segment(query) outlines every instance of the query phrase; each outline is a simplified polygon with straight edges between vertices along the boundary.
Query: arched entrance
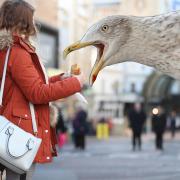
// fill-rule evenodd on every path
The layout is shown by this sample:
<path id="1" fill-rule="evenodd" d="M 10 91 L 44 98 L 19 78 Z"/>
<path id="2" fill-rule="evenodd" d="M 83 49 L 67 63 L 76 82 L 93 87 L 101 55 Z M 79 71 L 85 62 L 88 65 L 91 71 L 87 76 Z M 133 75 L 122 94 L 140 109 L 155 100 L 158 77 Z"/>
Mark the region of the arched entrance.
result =
<path id="1" fill-rule="evenodd" d="M 146 106 L 148 109 L 153 107 L 154 106 L 158 105 L 162 105 L 166 110 L 168 113 L 171 109 L 175 109 L 175 110 L 180 113 L 180 81 L 174 79 L 168 76 L 162 74 L 158 72 L 153 72 L 149 77 L 146 82 L 143 89 L 143 94 Z"/>

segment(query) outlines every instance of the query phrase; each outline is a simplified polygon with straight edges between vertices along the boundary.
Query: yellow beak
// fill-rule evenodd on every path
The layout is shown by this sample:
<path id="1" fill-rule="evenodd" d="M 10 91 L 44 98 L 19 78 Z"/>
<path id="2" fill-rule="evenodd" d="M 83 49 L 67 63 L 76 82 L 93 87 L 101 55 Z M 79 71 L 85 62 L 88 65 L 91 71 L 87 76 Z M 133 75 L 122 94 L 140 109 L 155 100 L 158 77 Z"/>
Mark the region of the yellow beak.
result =
<path id="1" fill-rule="evenodd" d="M 83 43 L 79 41 L 69 46 L 64 50 L 63 55 L 63 57 L 65 60 L 68 55 L 69 54 L 74 51 L 88 46 L 95 45 L 95 43 L 93 42 L 83 42 Z M 93 85 L 93 84 L 95 81 L 100 71 L 103 67 L 104 62 L 102 56 L 96 63 L 93 68 L 89 78 L 89 84 L 92 85 Z"/>
<path id="2" fill-rule="evenodd" d="M 94 44 L 93 42 L 88 42 L 82 43 L 79 41 L 67 47 L 63 52 L 63 57 L 65 60 L 68 55 L 69 54 L 74 51 L 85 47 L 90 46 Z"/>

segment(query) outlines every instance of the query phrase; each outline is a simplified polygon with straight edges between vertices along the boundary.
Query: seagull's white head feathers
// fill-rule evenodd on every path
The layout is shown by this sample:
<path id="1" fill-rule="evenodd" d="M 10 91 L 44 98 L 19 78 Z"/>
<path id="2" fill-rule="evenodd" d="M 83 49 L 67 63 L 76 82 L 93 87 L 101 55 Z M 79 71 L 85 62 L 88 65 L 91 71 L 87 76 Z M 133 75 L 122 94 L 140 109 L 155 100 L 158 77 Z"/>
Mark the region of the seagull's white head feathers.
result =
<path id="1" fill-rule="evenodd" d="M 115 59 L 114 59 L 120 51 L 120 48 L 127 43 L 131 33 L 131 27 L 130 22 L 127 17 L 119 16 L 110 16 L 106 18 L 93 25 L 87 32 L 80 41 L 84 43 L 88 42 L 92 42 L 98 49 L 98 53 L 104 53 L 102 54 L 98 54 L 103 56 L 104 62 L 106 62 L 106 65 L 114 64 Z"/>

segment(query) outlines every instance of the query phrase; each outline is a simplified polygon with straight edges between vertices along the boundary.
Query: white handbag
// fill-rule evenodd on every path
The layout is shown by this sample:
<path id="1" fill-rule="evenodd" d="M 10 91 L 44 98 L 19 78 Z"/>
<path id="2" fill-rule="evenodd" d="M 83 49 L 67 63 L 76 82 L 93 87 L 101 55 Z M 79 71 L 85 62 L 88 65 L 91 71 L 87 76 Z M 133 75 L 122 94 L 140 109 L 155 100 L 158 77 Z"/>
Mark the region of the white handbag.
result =
<path id="1" fill-rule="evenodd" d="M 9 121 L 8 119 L 3 116 L 0 116 L 0 163 L 6 167 L 17 173 L 22 174 L 26 173 L 30 168 L 34 160 L 41 143 L 42 140 L 36 137 L 31 134 L 26 132 L 14 124 Z M 2 107 L 2 101 L 4 89 L 5 80 L 7 68 L 8 61 L 11 49 L 12 48 L 8 48 L 5 61 L 1 85 L 0 96 L 0 104 Z M 34 107 L 32 103 L 29 103 L 29 104 L 32 120 L 34 134 L 37 134 L 37 126 L 36 122 L 35 115 Z"/>

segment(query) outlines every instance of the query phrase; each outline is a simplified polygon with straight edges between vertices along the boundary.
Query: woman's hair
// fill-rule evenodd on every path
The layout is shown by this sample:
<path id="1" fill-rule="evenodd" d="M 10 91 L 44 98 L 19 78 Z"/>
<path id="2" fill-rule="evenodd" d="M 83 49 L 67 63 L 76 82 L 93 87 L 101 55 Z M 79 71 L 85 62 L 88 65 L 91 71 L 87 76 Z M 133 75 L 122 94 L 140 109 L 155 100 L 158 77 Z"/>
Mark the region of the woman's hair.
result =
<path id="1" fill-rule="evenodd" d="M 10 31 L 13 33 L 17 33 L 21 35 L 23 34 L 24 35 L 27 37 L 36 35 L 36 29 L 35 25 L 33 21 L 33 17 L 35 9 L 28 3 L 22 0 L 6 0 L 2 5 L 0 9 L 0 30 L 5 29 L 8 31 Z"/>

